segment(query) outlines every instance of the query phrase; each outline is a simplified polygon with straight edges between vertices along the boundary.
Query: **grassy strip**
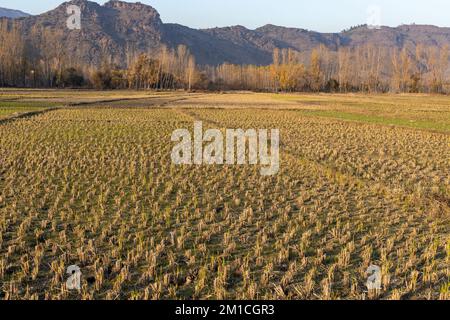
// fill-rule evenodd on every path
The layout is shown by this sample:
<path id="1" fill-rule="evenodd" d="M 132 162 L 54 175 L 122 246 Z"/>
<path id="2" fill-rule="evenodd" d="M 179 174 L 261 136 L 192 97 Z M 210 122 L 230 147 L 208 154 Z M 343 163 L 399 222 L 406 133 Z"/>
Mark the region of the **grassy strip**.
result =
<path id="1" fill-rule="evenodd" d="M 19 114 L 37 111 L 43 110 L 57 106 L 57 103 L 47 102 L 20 101 L 0 101 L 0 118 L 4 118 L 15 114 Z"/>
<path id="2" fill-rule="evenodd" d="M 7 117 L 12 115 L 26 113 L 36 111 L 44 110 L 47 108 L 41 108 L 38 107 L 34 108 L 10 108 L 12 109 L 6 108 L 0 108 L 0 118 L 2 118 Z"/>
<path id="3" fill-rule="evenodd" d="M 44 108 L 33 110 L 26 111 L 18 113 L 11 114 L 4 116 L 0 116 L 0 124 L 2 124 L 18 119 L 26 118 L 29 117 L 34 116 L 48 112 L 58 109 L 58 107 L 52 107 L 50 108 Z"/>
<path id="4" fill-rule="evenodd" d="M 297 110 L 305 115 L 314 116 L 344 120 L 361 122 L 385 125 L 390 125 L 406 127 L 419 129 L 434 130 L 442 132 L 450 132 L 450 123 L 441 123 L 433 121 L 417 120 L 412 120 L 400 118 L 384 117 L 351 113 L 337 111 L 301 110 Z"/>
<path id="5" fill-rule="evenodd" d="M 60 103 L 45 101 L 0 101 L 0 109 L 4 109 L 6 108 L 10 109 L 35 108 L 43 108 L 52 107 L 62 104 Z"/>

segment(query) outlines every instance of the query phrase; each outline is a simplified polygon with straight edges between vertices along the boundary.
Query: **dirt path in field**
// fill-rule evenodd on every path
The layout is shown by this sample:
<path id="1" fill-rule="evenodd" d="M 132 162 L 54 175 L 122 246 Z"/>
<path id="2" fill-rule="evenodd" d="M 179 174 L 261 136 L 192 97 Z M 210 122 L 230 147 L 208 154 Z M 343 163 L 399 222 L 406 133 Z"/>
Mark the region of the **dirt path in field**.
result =
<path id="1" fill-rule="evenodd" d="M 158 107 L 163 107 L 171 104 L 177 102 L 189 99 L 189 98 L 199 96 L 198 94 L 175 94 L 173 95 L 151 96 L 146 97 L 128 98 L 106 99 L 104 100 L 80 102 L 76 103 L 71 103 L 66 106 L 71 107 L 78 107 L 82 106 L 95 107 L 116 107 L 116 103 L 119 104 L 117 107 L 128 108 L 133 108 L 133 102 L 138 103 L 137 106 Z M 127 103 L 124 105 L 123 103 Z"/>

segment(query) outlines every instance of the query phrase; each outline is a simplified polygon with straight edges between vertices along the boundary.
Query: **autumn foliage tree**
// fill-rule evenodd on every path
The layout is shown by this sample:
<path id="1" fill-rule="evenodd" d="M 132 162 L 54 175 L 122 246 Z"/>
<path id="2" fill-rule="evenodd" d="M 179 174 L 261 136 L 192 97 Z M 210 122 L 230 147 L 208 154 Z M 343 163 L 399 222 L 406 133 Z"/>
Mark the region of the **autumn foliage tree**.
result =
<path id="1" fill-rule="evenodd" d="M 273 54 L 273 63 L 269 66 L 248 66 L 232 65 L 227 63 L 213 68 L 207 68 L 209 80 L 213 82 L 212 87 L 224 90 L 236 89 L 281 92 L 303 91 L 310 92 L 363 92 L 367 93 L 394 92 L 448 93 L 449 86 L 448 79 L 449 63 L 448 48 L 426 47 L 418 45 L 415 50 L 382 48 L 371 45 L 356 47 L 342 47 L 335 51 L 330 50 L 324 46 L 320 46 L 309 52 L 298 52 L 291 49 L 274 49 Z"/>

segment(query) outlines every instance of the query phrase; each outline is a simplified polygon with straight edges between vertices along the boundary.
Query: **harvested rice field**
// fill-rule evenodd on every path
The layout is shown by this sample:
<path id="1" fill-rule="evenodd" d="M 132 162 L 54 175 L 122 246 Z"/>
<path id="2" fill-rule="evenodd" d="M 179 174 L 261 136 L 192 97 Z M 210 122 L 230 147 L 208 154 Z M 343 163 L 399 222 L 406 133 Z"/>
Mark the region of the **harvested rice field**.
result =
<path id="1" fill-rule="evenodd" d="M 450 100 L 444 96 L 373 95 L 284 95 L 241 93 L 210 94 L 72 91 L 5 90 L 0 92 L 0 117 L 9 116 L 8 121 L 0 122 L 0 286 L 0 299 L 336 299 L 449 299 L 450 259 Z M 280 167 L 276 175 L 260 175 L 261 164 L 175 165 L 170 157 L 175 143 L 171 139 L 173 132 L 180 129 L 194 130 L 194 123 L 202 121 L 203 129 L 280 129 Z M 67 266 L 78 265 L 82 273 L 82 289 L 74 292 L 66 288 Z M 381 289 L 369 290 L 366 285 L 369 266 L 380 266 Z M 49 110 L 27 116 L 27 112 Z"/>

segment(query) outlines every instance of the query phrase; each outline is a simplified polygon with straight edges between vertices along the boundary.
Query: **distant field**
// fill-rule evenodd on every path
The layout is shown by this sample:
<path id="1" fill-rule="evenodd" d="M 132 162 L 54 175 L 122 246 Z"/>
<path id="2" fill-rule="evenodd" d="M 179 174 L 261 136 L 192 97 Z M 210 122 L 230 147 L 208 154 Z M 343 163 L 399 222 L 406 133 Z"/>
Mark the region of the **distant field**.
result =
<path id="1" fill-rule="evenodd" d="M 131 99 L 136 100 L 152 97 L 167 97 L 170 93 L 151 93 L 127 91 L 116 91 L 112 92 L 104 91 L 80 91 L 62 90 L 58 91 L 54 90 L 37 90 L 31 89 L 27 90 L 9 89 L 0 89 L 0 119 L 8 117 L 36 111 L 40 111 L 56 107 L 76 105 L 82 105 L 92 103 L 100 104 L 103 103 L 110 103 L 114 101 L 123 102 Z"/>
<path id="2" fill-rule="evenodd" d="M 279 95 L 240 93 L 227 94 L 118 92 L 22 91 L 1 91 L 0 106 L 8 107 L 6 99 L 16 99 L 12 108 L 47 108 L 68 101 L 73 105 L 42 114 L 0 124 L 0 284 L 0 298 L 73 299 L 307 299 L 450 299 L 444 287 L 450 280 L 450 98 L 442 96 Z M 183 128 L 192 129 L 194 121 L 203 121 L 204 128 L 279 128 L 281 135 L 281 170 L 277 176 L 262 177 L 257 166 L 175 166 L 170 162 L 172 130 Z M 66 267 L 77 264 L 83 271 L 83 287 L 80 293 L 64 289 Z M 372 263 L 381 267 L 383 289 L 377 293 L 367 293 L 365 272 Z"/>
<path id="3" fill-rule="evenodd" d="M 279 95 L 274 98 L 284 101 L 288 101 L 297 104 L 304 114 L 344 120 L 356 121 L 380 124 L 391 125 L 450 132 L 450 98 L 446 96 L 404 95 L 377 95 L 373 96 L 355 95 L 336 95 L 331 96 L 327 95 L 313 96 Z"/>

